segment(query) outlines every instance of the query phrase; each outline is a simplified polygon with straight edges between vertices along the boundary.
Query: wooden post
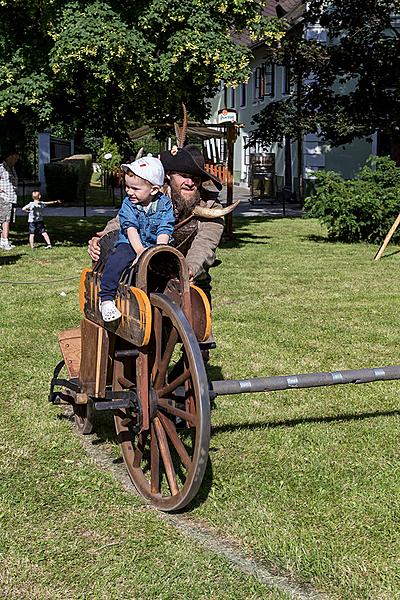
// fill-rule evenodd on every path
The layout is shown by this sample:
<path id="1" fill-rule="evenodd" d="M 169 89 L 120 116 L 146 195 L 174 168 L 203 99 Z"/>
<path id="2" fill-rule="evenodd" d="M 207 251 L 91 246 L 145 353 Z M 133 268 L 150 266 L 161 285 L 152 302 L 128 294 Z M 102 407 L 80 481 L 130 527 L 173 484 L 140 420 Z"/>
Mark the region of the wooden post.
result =
<path id="1" fill-rule="evenodd" d="M 385 238 L 381 246 L 376 254 L 374 258 L 375 261 L 378 261 L 381 257 L 386 247 L 390 241 L 400 223 L 400 212 L 396 219 Z"/>
<path id="2" fill-rule="evenodd" d="M 226 136 L 227 140 L 227 206 L 232 205 L 233 201 L 233 177 L 234 155 L 234 145 L 237 138 L 236 126 L 235 123 L 228 123 Z M 225 216 L 225 236 L 229 239 L 233 239 L 233 226 L 232 213 Z"/>

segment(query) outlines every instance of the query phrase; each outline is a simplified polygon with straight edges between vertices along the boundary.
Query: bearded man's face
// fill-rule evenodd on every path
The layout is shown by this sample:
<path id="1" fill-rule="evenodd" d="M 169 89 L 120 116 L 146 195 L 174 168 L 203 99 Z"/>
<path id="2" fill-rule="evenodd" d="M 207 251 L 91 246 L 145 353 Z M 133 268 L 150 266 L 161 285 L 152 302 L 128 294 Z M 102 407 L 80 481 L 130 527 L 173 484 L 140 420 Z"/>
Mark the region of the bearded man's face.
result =
<path id="1" fill-rule="evenodd" d="M 169 175 L 171 191 L 171 197 L 174 208 L 175 216 L 182 219 L 189 215 L 194 207 L 199 203 L 200 199 L 199 189 L 201 185 L 201 178 L 186 173 L 176 172 L 170 172 Z"/>

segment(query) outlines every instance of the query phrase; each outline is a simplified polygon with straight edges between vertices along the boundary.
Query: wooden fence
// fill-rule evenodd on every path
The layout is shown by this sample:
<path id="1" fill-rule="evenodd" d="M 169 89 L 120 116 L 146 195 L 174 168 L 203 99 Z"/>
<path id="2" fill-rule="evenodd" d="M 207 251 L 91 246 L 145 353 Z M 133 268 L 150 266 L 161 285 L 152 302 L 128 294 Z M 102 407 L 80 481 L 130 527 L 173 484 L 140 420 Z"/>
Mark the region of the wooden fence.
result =
<path id="1" fill-rule="evenodd" d="M 227 176 L 228 172 L 226 167 L 223 165 L 219 164 L 205 163 L 205 167 L 204 167 L 207 172 L 219 178 L 221 182 L 225 185 L 227 184 Z"/>

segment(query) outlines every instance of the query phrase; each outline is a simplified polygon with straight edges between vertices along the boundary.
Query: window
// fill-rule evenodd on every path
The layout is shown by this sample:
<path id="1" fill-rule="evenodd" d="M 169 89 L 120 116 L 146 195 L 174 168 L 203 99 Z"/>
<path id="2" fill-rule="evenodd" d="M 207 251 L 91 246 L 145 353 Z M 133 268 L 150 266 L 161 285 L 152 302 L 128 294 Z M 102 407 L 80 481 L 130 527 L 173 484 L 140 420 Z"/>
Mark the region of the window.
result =
<path id="1" fill-rule="evenodd" d="M 235 108 L 235 103 L 236 99 L 235 88 L 230 88 L 230 101 L 229 108 Z"/>
<path id="2" fill-rule="evenodd" d="M 228 102 L 227 104 L 228 98 L 228 90 L 226 85 L 224 83 L 223 90 L 223 106 L 226 107 L 228 106 Z"/>
<path id="3" fill-rule="evenodd" d="M 248 141 L 248 136 L 243 136 L 243 140 L 244 158 L 244 162 L 245 166 L 249 166 L 250 164 L 250 149 L 247 145 Z"/>
<path id="4" fill-rule="evenodd" d="M 260 70 L 261 69 L 257 68 L 253 70 L 252 85 L 252 95 L 253 103 L 257 102 L 259 98 L 259 92 L 258 92 L 260 84 L 259 85 L 260 77 Z"/>
<path id="5" fill-rule="evenodd" d="M 266 97 L 275 97 L 275 63 L 264 63 L 260 65 L 262 66 L 256 68 L 253 75 L 253 101 L 262 100 Z"/>
<path id="6" fill-rule="evenodd" d="M 240 107 L 245 107 L 247 103 L 247 85 L 246 83 L 242 83 L 240 87 Z"/>
<path id="7" fill-rule="evenodd" d="M 282 91 L 283 95 L 289 95 L 294 92 L 293 91 L 293 84 L 290 65 L 285 65 L 282 67 L 283 71 L 283 80 Z"/>

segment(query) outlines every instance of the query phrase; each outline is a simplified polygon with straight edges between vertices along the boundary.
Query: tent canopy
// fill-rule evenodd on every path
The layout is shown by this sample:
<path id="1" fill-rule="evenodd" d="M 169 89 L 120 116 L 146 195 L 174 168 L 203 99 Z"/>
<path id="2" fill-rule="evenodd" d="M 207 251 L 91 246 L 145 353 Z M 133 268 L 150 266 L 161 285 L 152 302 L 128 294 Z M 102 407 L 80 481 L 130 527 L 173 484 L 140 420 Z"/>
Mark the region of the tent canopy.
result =
<path id="1" fill-rule="evenodd" d="M 187 134 L 198 138 L 202 140 L 206 140 L 215 138 L 219 138 L 221 139 L 225 137 L 224 131 L 205 126 L 188 126 Z M 145 125 L 128 133 L 130 139 L 135 140 L 139 139 L 149 134 L 154 129 L 158 127 L 166 127 L 166 125 Z M 168 126 L 173 132 L 173 127 Z"/>

